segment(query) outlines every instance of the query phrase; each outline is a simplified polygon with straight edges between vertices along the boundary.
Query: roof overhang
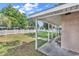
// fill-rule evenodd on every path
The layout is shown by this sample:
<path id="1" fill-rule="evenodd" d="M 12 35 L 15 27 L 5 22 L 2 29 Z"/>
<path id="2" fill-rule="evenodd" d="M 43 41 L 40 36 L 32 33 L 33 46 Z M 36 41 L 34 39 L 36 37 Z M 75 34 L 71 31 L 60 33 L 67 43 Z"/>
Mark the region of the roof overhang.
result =
<path id="1" fill-rule="evenodd" d="M 59 5 L 59 6 L 29 16 L 30 18 L 35 20 L 35 19 L 40 19 L 51 23 L 59 24 L 60 22 L 59 21 L 60 21 L 61 18 L 61 14 L 64 14 L 69 12 L 75 12 L 75 11 L 79 11 L 79 4 L 76 3 L 63 4 L 63 5 Z M 59 23 L 58 22 L 59 22 Z"/>

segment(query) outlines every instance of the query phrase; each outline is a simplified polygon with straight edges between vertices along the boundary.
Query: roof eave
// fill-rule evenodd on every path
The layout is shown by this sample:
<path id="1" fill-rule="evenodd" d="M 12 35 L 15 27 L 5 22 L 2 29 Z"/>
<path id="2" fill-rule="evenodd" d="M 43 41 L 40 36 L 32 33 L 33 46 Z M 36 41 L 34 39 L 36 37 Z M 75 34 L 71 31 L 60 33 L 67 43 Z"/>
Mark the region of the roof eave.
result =
<path id="1" fill-rule="evenodd" d="M 72 10 L 69 10 L 67 11 L 54 14 L 54 12 L 57 12 L 61 10 L 66 10 L 66 8 L 75 7 L 73 6 L 79 5 L 79 4 L 75 3 L 74 4 L 72 3 L 68 3 L 70 4 L 65 4 L 58 6 L 57 7 L 46 10 L 39 13 L 34 14 L 29 16 L 29 18 L 33 18 L 31 19 L 36 18 L 42 18 L 50 15 L 55 16 L 53 15 L 58 15 L 63 14 L 69 12 L 73 12 L 75 10 L 70 11 Z M 78 11 L 79 9 L 79 8 L 77 9 Z"/>

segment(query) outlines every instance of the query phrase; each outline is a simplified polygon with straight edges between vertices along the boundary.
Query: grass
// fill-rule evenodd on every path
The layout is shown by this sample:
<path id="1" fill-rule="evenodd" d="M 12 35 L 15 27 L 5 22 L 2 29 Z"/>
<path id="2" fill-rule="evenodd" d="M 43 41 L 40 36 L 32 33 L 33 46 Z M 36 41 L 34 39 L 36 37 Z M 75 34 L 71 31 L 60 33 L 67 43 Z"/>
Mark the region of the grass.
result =
<path id="1" fill-rule="evenodd" d="M 41 40 L 43 39 L 38 39 L 38 49 L 40 47 L 48 41 Z"/>
<path id="2" fill-rule="evenodd" d="M 5 55 L 12 56 L 10 55 L 15 56 L 20 56 L 18 55 L 25 56 L 23 55 L 28 56 L 41 56 L 45 55 L 39 52 L 40 51 L 35 50 L 35 43 L 33 38 L 31 37 L 36 34 L 34 33 L 31 33 L 27 34 L 18 34 L 10 35 L 6 35 L 0 36 L 0 55 Z M 38 35 L 39 36 L 44 38 L 48 37 L 48 33 L 46 32 L 39 32 Z M 46 43 L 47 42 L 40 39 L 38 39 L 38 47 L 39 47 Z M 52 33 L 56 36 L 58 34 L 56 33 Z M 50 33 L 51 35 L 53 34 L 51 33 Z"/>
<path id="3" fill-rule="evenodd" d="M 47 42 L 41 39 L 38 39 L 38 48 L 42 46 L 42 45 L 46 43 Z"/>
<path id="4" fill-rule="evenodd" d="M 27 35 L 31 37 L 32 37 L 36 34 L 34 33 L 25 33 L 25 35 Z"/>
<path id="5" fill-rule="evenodd" d="M 48 33 L 46 32 L 38 32 L 38 36 L 43 38 L 47 38 L 48 37 Z"/>
<path id="6" fill-rule="evenodd" d="M 0 36 L 0 42 L 6 42 L 18 40 L 21 42 L 23 42 L 23 41 L 28 43 L 34 40 L 32 37 L 22 34 L 11 34 L 13 35 L 8 35 Z"/>
<path id="7" fill-rule="evenodd" d="M 7 53 L 7 50 L 15 47 L 18 46 L 20 43 L 16 41 L 17 43 L 14 42 L 8 42 L 8 43 L 7 42 L 6 43 L 4 42 L 4 43 L 0 44 L 0 55 L 4 55 L 5 53 Z M 14 43 L 14 44 L 13 43 Z M 18 44 L 17 44 L 18 43 Z"/>
<path id="8" fill-rule="evenodd" d="M 48 32 L 38 32 L 38 37 L 47 38 L 48 38 Z M 59 34 L 56 32 L 50 32 L 50 37 L 54 36 L 52 37 L 54 38 Z M 27 33 L 26 35 L 33 37 L 35 34 L 36 33 Z"/>
<path id="9" fill-rule="evenodd" d="M 0 36 L 0 55 L 2 55 L 6 53 L 8 49 L 10 49 L 15 47 L 19 45 L 23 42 L 29 43 L 35 40 L 33 38 L 23 34 L 15 34 L 13 35 L 8 35 Z M 18 44 L 17 45 L 17 43 L 18 43 Z"/>
<path id="10" fill-rule="evenodd" d="M 34 47 L 35 43 L 34 40 L 33 42 L 29 43 L 28 44 L 24 42 L 23 44 L 15 48 L 9 49 L 7 53 L 6 52 L 5 56 L 46 56 L 46 55 L 34 49 L 36 48 Z"/>
<path id="11" fill-rule="evenodd" d="M 38 32 L 38 36 L 43 38 L 47 38 L 48 36 L 48 32 Z M 50 32 L 50 37 L 54 36 L 52 37 L 54 38 L 59 34 L 56 32 Z"/>
<path id="12" fill-rule="evenodd" d="M 32 55 L 36 55 L 35 56 L 37 55 L 40 56 L 41 55 L 45 55 L 41 53 L 40 52 L 35 50 L 35 45 L 34 47 L 35 44 L 34 39 L 30 36 L 26 34 L 13 34 L 15 35 L 10 35 L 0 36 L 0 55 L 10 55 L 8 56 L 14 55 L 12 56 L 19 55 L 17 56 L 22 55 L 20 56 L 26 55 L 30 55 L 28 56 Z M 46 42 L 42 40 L 38 40 L 38 47 L 43 46 L 41 45 L 45 43 Z"/>

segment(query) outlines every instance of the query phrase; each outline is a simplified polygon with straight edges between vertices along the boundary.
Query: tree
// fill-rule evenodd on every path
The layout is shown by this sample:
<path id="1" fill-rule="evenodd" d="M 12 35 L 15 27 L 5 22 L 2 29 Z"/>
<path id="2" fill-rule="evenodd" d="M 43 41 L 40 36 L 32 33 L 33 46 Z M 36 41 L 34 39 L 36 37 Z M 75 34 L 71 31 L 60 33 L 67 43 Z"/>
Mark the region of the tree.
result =
<path id="1" fill-rule="evenodd" d="M 34 21 L 31 19 L 29 19 L 28 24 L 28 28 L 31 29 L 35 29 L 35 21 Z"/>
<path id="2" fill-rule="evenodd" d="M 0 25 L 7 27 L 9 27 L 10 29 L 11 25 L 11 21 L 7 18 L 9 17 L 5 17 L 3 13 L 0 13 Z"/>
<path id="3" fill-rule="evenodd" d="M 28 19 L 26 15 L 24 13 L 20 13 L 19 10 L 18 10 L 14 8 L 13 7 L 10 3 L 9 5 L 1 10 L 1 14 L 2 13 L 6 16 L 4 17 L 8 17 L 9 22 L 10 22 L 12 23 L 7 26 L 10 26 L 11 24 L 11 28 L 18 27 L 24 29 L 26 28 L 28 23 Z"/>
<path id="4" fill-rule="evenodd" d="M 43 27 L 46 29 L 48 29 L 48 23 L 44 23 Z"/>

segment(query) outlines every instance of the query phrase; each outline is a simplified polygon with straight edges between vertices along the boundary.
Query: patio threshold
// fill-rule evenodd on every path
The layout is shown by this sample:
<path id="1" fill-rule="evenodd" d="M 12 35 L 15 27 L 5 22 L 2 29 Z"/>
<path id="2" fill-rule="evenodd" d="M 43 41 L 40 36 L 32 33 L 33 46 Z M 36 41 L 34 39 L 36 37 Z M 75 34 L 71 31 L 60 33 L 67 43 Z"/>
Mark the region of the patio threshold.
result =
<path id="1" fill-rule="evenodd" d="M 79 53 L 78 53 L 64 49 L 59 46 L 56 42 L 50 42 L 52 43 L 47 43 L 42 46 L 39 48 L 38 47 L 38 51 L 39 51 L 49 56 L 78 56 L 79 54 Z"/>

